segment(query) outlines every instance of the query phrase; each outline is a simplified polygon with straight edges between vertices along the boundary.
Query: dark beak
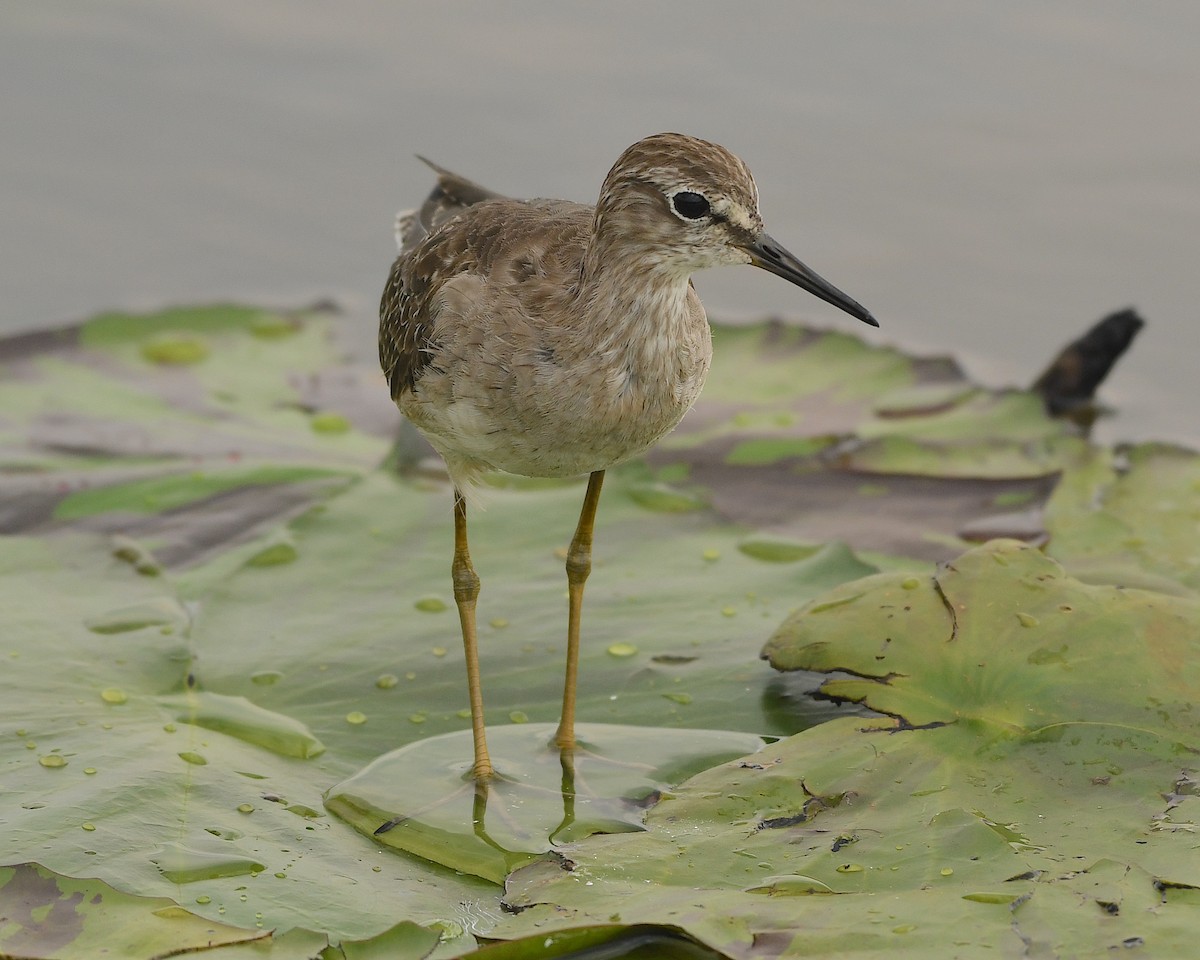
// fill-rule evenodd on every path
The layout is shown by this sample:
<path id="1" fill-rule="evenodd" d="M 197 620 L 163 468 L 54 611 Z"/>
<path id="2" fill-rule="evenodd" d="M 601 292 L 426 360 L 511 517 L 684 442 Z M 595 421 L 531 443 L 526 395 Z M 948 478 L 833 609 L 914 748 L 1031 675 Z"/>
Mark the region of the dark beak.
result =
<path id="1" fill-rule="evenodd" d="M 764 232 L 743 247 L 750 256 L 752 264 L 787 280 L 867 324 L 878 327 L 878 324 L 869 311 L 814 272 Z"/>

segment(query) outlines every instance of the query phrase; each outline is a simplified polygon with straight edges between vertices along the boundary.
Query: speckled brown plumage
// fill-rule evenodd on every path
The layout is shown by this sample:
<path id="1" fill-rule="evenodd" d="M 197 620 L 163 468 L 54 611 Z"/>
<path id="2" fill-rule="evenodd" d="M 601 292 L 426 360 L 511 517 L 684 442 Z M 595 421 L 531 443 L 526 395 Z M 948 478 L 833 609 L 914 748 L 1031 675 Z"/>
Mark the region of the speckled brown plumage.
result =
<path id="1" fill-rule="evenodd" d="M 548 269 L 561 270 L 566 264 L 545 264 L 545 252 L 575 250 L 592 217 L 591 209 L 581 204 L 550 200 L 514 201 L 475 187 L 476 193 L 459 193 L 447 204 L 442 181 L 452 176 L 458 183 L 470 183 L 439 170 L 439 185 L 417 215 L 402 227 L 405 244 L 393 264 L 380 307 L 379 347 L 381 364 L 387 376 L 393 399 L 398 402 L 405 391 L 411 391 L 419 375 L 437 354 L 431 339 L 442 285 L 457 276 L 477 275 L 493 277 L 497 282 L 522 284 L 545 277 Z M 534 300 L 545 298 L 548 291 L 531 291 Z M 438 226 L 452 221 L 452 229 L 437 230 Z"/>
<path id="2" fill-rule="evenodd" d="M 659 134 L 629 146 L 609 171 L 595 207 L 559 200 L 513 201 L 435 166 L 437 186 L 420 210 L 396 221 L 401 247 L 380 303 L 379 356 L 396 405 L 442 455 L 455 488 L 455 551 L 452 571 L 467 664 L 477 781 L 485 782 L 494 775 L 485 740 L 475 625 L 475 605 L 480 586 L 467 550 L 466 500 L 478 475 L 489 469 L 545 478 L 591 474 L 580 520 L 567 556 L 569 603 L 566 683 L 557 743 L 566 751 L 574 745 L 574 702 L 582 591 L 590 566 L 592 528 L 605 469 L 642 453 L 677 424 L 699 396 L 712 358 L 709 326 L 689 277 L 696 270 L 724 263 L 750 263 L 777 274 L 871 324 L 870 313 L 815 274 L 764 233 L 754 181 L 744 163 L 719 145 L 678 134 Z"/>
<path id="3" fill-rule="evenodd" d="M 403 247 L 394 264 L 381 304 L 380 357 L 395 402 L 443 455 L 457 487 L 465 490 L 483 470 L 496 469 L 536 476 L 566 476 L 596 471 L 640 454 L 678 423 L 700 392 L 712 354 L 706 317 L 688 278 L 694 270 L 721 263 L 753 263 L 787 275 L 773 257 L 789 255 L 763 235 L 756 185 L 742 161 L 718 145 L 677 134 L 662 134 L 639 141 L 624 152 L 605 178 L 597 207 L 557 200 L 520 201 L 503 197 L 437 167 L 438 185 L 419 213 L 400 219 Z M 711 211 L 698 219 L 683 216 L 672 206 L 680 193 L 701 198 Z M 866 319 L 864 310 L 834 290 L 839 304 Z"/>

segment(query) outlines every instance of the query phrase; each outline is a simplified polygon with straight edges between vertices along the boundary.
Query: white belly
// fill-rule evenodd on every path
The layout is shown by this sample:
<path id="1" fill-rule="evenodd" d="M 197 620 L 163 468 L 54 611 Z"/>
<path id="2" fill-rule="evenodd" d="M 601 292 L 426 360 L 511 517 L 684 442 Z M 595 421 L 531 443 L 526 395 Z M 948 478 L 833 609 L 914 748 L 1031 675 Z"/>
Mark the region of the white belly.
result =
<path id="1" fill-rule="evenodd" d="M 472 473 L 490 469 L 534 477 L 569 477 L 606 469 L 642 454 L 677 425 L 700 393 L 708 363 L 683 382 L 650 385 L 622 382 L 588 387 L 564 377 L 539 396 L 497 398 L 489 405 L 482 398 L 464 397 L 437 406 L 414 399 L 402 405 L 402 410 L 447 461 L 452 475 L 465 469 Z"/>

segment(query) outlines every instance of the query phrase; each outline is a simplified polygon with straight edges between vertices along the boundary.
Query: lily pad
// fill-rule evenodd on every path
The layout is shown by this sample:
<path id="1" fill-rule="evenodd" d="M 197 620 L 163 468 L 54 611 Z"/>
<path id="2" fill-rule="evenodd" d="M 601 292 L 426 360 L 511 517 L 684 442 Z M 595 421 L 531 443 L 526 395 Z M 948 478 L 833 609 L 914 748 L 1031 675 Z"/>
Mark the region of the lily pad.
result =
<path id="1" fill-rule="evenodd" d="M 472 761 L 470 734 L 466 731 L 426 739 L 380 757 L 350 779 L 328 790 L 325 806 L 379 843 L 405 851 L 499 884 L 515 868 L 552 851 L 555 845 L 595 833 L 641 832 L 644 811 L 686 776 L 761 747 L 762 740 L 751 735 L 691 729 L 685 731 L 589 724 L 578 727 L 578 749 L 564 753 L 553 746 L 554 724 L 495 726 L 489 732 L 489 748 L 499 776 L 485 785 L 477 785 L 470 776 Z"/>
<path id="2" fill-rule="evenodd" d="M 678 925 L 728 956 L 797 955 L 868 956 L 887 951 L 948 958 L 990 949 L 1092 957 L 1135 942 L 1165 956 L 1187 951 L 1200 930 L 1196 776 L 1200 766 L 1199 606 L 1194 600 L 1083 584 L 1034 549 L 1000 541 L 970 551 L 931 578 L 880 575 L 835 589 L 798 612 L 774 635 L 765 652 L 778 666 L 854 674 L 826 682 L 824 692 L 863 701 L 893 720 L 834 720 L 690 780 L 647 814 L 645 835 L 592 837 L 561 850 L 568 866 L 534 863 L 509 877 L 506 899 L 517 912 L 496 930 L 506 936 L 524 935 L 553 915 L 559 923 L 584 924 L 603 918 Z"/>
<path id="3" fill-rule="evenodd" d="M 1113 451 L 1094 449 L 1080 466 L 1065 475 L 1046 507 L 1046 524 L 1051 536 L 1048 552 L 1090 582 L 1137 586 L 1173 593 L 1200 594 L 1200 454 L 1170 445 L 1148 443 Z"/>
<path id="4" fill-rule="evenodd" d="M 284 336 L 260 336 L 270 312 L 213 307 L 138 318 L 110 316 L 4 353 L 0 444 L 6 455 L 0 589 L 9 626 L 1 642 L 8 691 L 0 703 L 0 760 L 18 808 L 5 829 L 4 858 L 11 863 L 40 863 L 62 875 L 94 876 L 131 895 L 178 897 L 197 912 L 242 928 L 314 929 L 337 941 L 375 938 L 404 918 L 427 924 L 454 921 L 453 903 L 496 904 L 497 887 L 387 850 L 324 812 L 322 794 L 398 747 L 465 729 L 466 694 L 448 571 L 452 540 L 451 499 L 445 484 L 421 472 L 399 478 L 380 468 L 396 419 L 378 375 L 347 371 L 329 347 L 335 318 L 315 312 L 280 318 Z M 681 514 L 647 501 L 648 470 L 636 464 L 610 478 L 597 529 L 595 569 L 587 591 L 580 721 L 785 735 L 846 709 L 806 699 L 812 678 L 782 683 L 755 656 L 763 634 L 805 596 L 896 560 L 839 549 L 818 552 L 800 564 L 769 563 L 737 549 L 748 533 L 693 500 Z M 483 582 L 481 642 L 489 722 L 518 716 L 535 724 L 557 720 L 566 620 L 561 547 L 574 527 L 582 494 L 578 483 L 489 489 L 489 510 L 471 512 L 472 547 Z M 170 368 L 146 361 L 141 342 L 183 330 L 195 331 L 212 349 L 204 362 Z M 313 432 L 312 414 L 335 411 L 352 426 L 341 434 Z"/>
<path id="5" fill-rule="evenodd" d="M 448 567 L 452 535 L 449 489 L 421 443 L 404 434 L 389 456 L 399 417 L 374 366 L 346 363 L 337 347 L 339 318 L 323 310 L 281 312 L 225 306 L 101 317 L 73 329 L 0 341 L 0 599 L 6 611 L 0 762 L 12 799 L 0 851 L 9 864 L 95 880 L 136 898 L 167 897 L 213 923 L 324 938 L 348 955 L 387 952 L 462 952 L 477 934 L 520 936 L 575 916 L 547 906 L 502 919 L 496 884 L 404 854 L 328 815 L 321 800 L 336 783 L 364 786 L 375 821 L 397 819 L 412 808 L 391 795 L 402 758 L 437 752 L 445 770 L 466 758 L 466 699 Z M 1185 528 L 1172 529 L 1193 479 L 1186 457 L 1107 462 L 1021 393 L 991 393 L 968 384 L 950 361 L 917 359 L 840 334 L 770 325 L 716 329 L 717 361 L 702 402 L 651 459 L 615 470 L 606 485 L 585 608 L 580 721 L 632 725 L 670 754 L 687 731 L 722 727 L 740 744 L 862 711 L 809 697 L 820 670 L 854 670 L 826 690 L 932 729 L 881 732 L 859 717 L 814 730 L 817 758 L 791 740 L 777 750 L 790 767 L 761 827 L 699 819 L 714 859 L 655 863 L 666 809 L 695 799 L 741 810 L 747 767 L 718 767 L 700 799 L 685 788 L 650 811 L 645 832 L 578 841 L 585 829 L 637 827 L 636 817 L 575 817 L 575 845 L 630 843 L 667 879 L 625 891 L 634 906 L 579 917 L 599 943 L 642 910 L 654 930 L 686 931 L 721 949 L 788 950 L 794 900 L 846 888 L 862 870 L 820 870 L 742 844 L 749 832 L 772 840 L 806 809 L 836 823 L 861 807 L 834 802 L 848 769 L 862 791 L 881 790 L 863 753 L 920 745 L 890 771 L 953 769 L 974 737 L 993 737 L 997 776 L 1014 767 L 1041 772 L 1084 748 L 1138 772 L 1130 790 L 1161 780 L 1165 753 L 1190 742 L 1184 725 L 1162 732 L 1147 701 L 1114 703 L 1137 757 L 1097 740 L 1023 742 L 1053 711 L 1015 712 L 1000 690 L 967 682 L 967 659 L 942 664 L 943 641 L 891 654 L 912 679 L 879 677 L 868 623 L 839 594 L 829 598 L 863 635 L 786 677 L 756 659 L 763 638 L 796 606 L 851 579 L 890 571 L 851 590 L 896 589 L 923 596 L 922 622 L 947 617 L 924 561 L 954 557 L 966 532 L 1017 503 L 1033 513 L 1059 485 L 1047 519 L 1053 551 L 1094 571 L 1115 561 L 1182 594 L 1194 590 Z M 576 522 L 580 485 L 498 479 L 470 520 L 472 552 L 483 581 L 480 636 L 488 723 L 510 720 L 518 738 L 557 718 L 566 619 L 561 550 Z M 1008 604 L 1009 627 L 1031 642 L 1024 659 L 995 656 L 996 680 L 1038 673 L 1046 699 L 1091 667 L 1052 610 Z M 972 795 L 941 811 L 934 853 L 961 855 L 983 836 L 989 866 L 1003 853 L 990 838 L 1017 817 Z M 1009 888 L 978 880 L 914 934 L 903 917 L 873 944 L 948 942 L 983 908 L 1004 910 Z M 1158 656 L 1183 657 L 1191 627 L 1117 594 L 1129 641 L 1148 629 Z M 1163 842 L 1139 861 L 1112 847 L 1103 855 L 1129 868 L 1121 881 L 1108 866 L 1088 880 L 1139 899 L 1138 871 L 1190 883 Z M 693 895 L 707 869 L 736 871 L 755 858 L 729 906 Z M 1104 530 L 1145 525 L 1167 536 L 1164 557 L 1126 537 L 1119 556 L 1105 552 Z M 1182 762 L 1168 786 L 1179 798 L 1157 823 L 1190 823 L 1191 797 Z M 552 857 L 523 868 L 509 885 L 514 904 L 530 876 L 562 882 Z M 846 911 L 811 920 L 814 944 L 841 942 Z M 888 829 L 917 843 L 923 826 L 901 802 Z M 556 824 L 515 849 L 542 856 Z M 178 364 L 155 345 L 202 343 Z M 1060 876 L 1037 902 L 1058 905 L 1068 882 Z M 538 750 L 518 745 L 513 763 L 537 766 Z M 1056 709 L 1088 707 L 1088 697 L 1067 691 Z M 545 809 L 562 818 L 561 776 Z M 929 849 L 904 876 L 928 876 Z M 908 888 L 893 893 L 920 912 L 921 895 Z M 479 839 L 465 816 L 454 843 Z M 1170 487 L 1175 508 L 1148 510 Z M 1117 654 L 1096 672 L 1112 681 Z M 1009 905 L 1033 915 L 1024 892 Z M 1152 467 L 1168 486 L 1136 476 Z M 1112 698 L 1097 679 L 1087 696 Z M 478 872 L 497 880 L 509 862 Z"/>
<path id="6" fill-rule="evenodd" d="M 245 955 L 274 960 L 305 960 L 328 946 L 326 937 L 299 929 L 277 936 L 271 930 L 257 929 L 246 930 L 201 917 L 166 898 L 147 898 L 127 895 L 97 880 L 67 878 L 32 865 L 0 869 L 0 903 L 6 923 L 0 929 L 0 952 L 7 957 L 52 956 L 61 960 L 89 960 L 102 955 L 149 959 L 184 952 L 202 954 L 208 951 L 220 951 L 221 956 L 241 956 L 240 947 L 254 951 Z M 416 958 L 421 955 L 411 951 L 407 956 Z"/>

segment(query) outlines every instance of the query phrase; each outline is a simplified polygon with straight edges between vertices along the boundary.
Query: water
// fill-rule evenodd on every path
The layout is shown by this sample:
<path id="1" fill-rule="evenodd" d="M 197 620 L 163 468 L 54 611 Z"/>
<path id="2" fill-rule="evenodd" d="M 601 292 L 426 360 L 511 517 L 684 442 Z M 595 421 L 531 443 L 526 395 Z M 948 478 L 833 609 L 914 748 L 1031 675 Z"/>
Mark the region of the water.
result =
<path id="1" fill-rule="evenodd" d="M 1107 311 L 1135 304 L 1149 325 L 1102 395 L 1122 412 L 1102 429 L 1104 439 L 1155 437 L 1200 443 L 1194 407 L 1200 238 L 1199 5 L 1155 0 L 1135 5 L 1093 0 L 970 5 L 924 0 L 907 3 L 605 3 L 416 4 L 377 0 L 212 1 L 187 5 L 127 0 L 84 6 L 18 0 L 5 6 L 0 33 L 0 202 L 0 332 L 51 326 L 106 308 L 237 298 L 287 306 L 330 295 L 348 306 L 354 344 L 370 355 L 376 302 L 392 255 L 391 215 L 429 189 L 429 172 L 410 156 L 417 151 L 506 192 L 590 199 L 622 147 L 646 133 L 673 128 L 720 141 L 744 156 L 757 175 L 770 232 L 881 318 L 880 338 L 924 352 L 955 353 L 975 376 L 991 384 L 1028 383 L 1058 347 Z M 759 271 L 726 269 L 696 280 L 712 315 L 748 316 L 774 312 L 857 329 L 855 322 Z"/>

